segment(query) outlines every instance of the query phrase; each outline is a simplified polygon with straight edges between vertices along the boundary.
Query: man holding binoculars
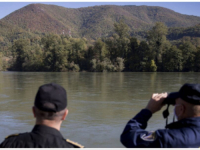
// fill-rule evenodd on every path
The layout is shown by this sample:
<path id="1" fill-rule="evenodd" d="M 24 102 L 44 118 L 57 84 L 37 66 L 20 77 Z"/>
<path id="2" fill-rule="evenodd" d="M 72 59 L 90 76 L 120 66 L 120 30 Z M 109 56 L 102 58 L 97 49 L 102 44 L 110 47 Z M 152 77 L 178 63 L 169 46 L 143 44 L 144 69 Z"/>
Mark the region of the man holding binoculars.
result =
<path id="1" fill-rule="evenodd" d="M 121 136 L 121 142 L 125 147 L 132 148 L 134 147 L 139 148 L 150 148 L 154 147 L 161 148 L 181 148 L 192 147 L 190 148 L 200 147 L 200 84 L 184 84 L 178 92 L 169 93 L 153 94 L 150 100 L 145 109 L 143 109 L 133 118 L 128 122 Z M 160 129 L 153 132 L 149 132 L 145 130 L 148 120 L 151 118 L 152 114 L 160 110 L 166 104 L 168 105 L 167 110 L 163 112 L 164 117 L 168 117 L 168 109 L 169 105 L 174 105 L 174 114 L 178 121 L 167 125 L 165 129 Z"/>

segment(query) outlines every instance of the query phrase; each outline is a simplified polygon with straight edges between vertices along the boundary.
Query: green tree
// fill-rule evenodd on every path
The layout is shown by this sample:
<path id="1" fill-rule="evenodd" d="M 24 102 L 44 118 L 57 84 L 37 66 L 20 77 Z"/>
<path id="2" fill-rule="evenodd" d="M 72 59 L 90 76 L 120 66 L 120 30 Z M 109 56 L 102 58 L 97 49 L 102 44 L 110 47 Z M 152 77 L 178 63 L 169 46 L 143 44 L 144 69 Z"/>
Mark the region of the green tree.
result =
<path id="1" fill-rule="evenodd" d="M 114 30 L 119 36 L 119 38 L 123 38 L 128 36 L 128 33 L 130 29 L 129 28 L 127 24 L 125 24 L 123 20 L 119 20 L 121 21 L 118 23 L 114 23 Z"/>
<path id="2" fill-rule="evenodd" d="M 77 39 L 71 38 L 70 41 L 72 45 L 71 45 L 72 47 L 70 51 L 69 52 L 69 62 L 74 62 L 74 63 L 79 65 L 80 69 L 82 69 L 86 68 L 86 61 L 84 57 L 87 49 L 87 46 L 84 39 Z"/>
<path id="3" fill-rule="evenodd" d="M 150 66 L 152 62 L 150 61 L 154 59 L 153 58 L 152 51 L 150 49 L 148 44 L 144 41 L 142 41 L 139 46 L 137 50 L 137 55 L 139 58 L 139 71 L 144 71 L 142 72 L 147 71 L 152 71 L 152 68 L 151 70 Z"/>
<path id="4" fill-rule="evenodd" d="M 200 56 L 200 48 L 198 48 L 196 53 L 195 54 L 195 71 L 200 72 L 200 58 L 199 60 Z"/>
<path id="5" fill-rule="evenodd" d="M 28 59 L 25 59 L 25 61 L 23 65 L 24 72 L 25 71 L 42 71 L 44 67 L 43 64 L 43 50 L 42 52 L 41 47 L 34 45 L 36 46 L 31 46 L 31 48 L 28 52 Z"/>
<path id="6" fill-rule="evenodd" d="M 111 61 L 114 62 L 118 55 L 117 50 L 117 42 L 116 37 L 111 37 L 107 39 L 106 40 L 106 47 L 107 45 L 106 49 L 108 50 L 108 56 Z M 117 36 L 116 34 L 115 36 Z"/>
<path id="7" fill-rule="evenodd" d="M 42 38 L 42 42 L 44 51 L 44 65 L 47 71 L 60 71 L 65 70 L 65 69 L 67 65 L 67 54 L 68 54 L 62 43 L 60 36 L 51 34 Z"/>
<path id="8" fill-rule="evenodd" d="M 108 52 L 107 53 L 106 44 L 100 39 L 99 39 L 95 42 L 94 46 L 93 50 L 94 50 L 95 59 L 102 61 L 103 61 L 103 60 L 106 56 Z"/>
<path id="9" fill-rule="evenodd" d="M 12 48 L 12 54 L 15 61 L 13 68 L 20 71 L 23 71 L 23 63 L 25 63 L 25 60 L 28 59 L 29 59 L 28 56 L 28 52 L 30 49 L 30 43 L 29 39 L 18 39 L 20 40 L 16 40 L 13 45 Z"/>
<path id="10" fill-rule="evenodd" d="M 140 44 L 139 45 L 136 38 L 131 38 L 130 50 L 129 51 L 127 59 L 129 63 L 129 70 L 134 71 L 152 71 L 151 67 L 150 69 L 151 64 L 151 60 L 153 60 L 153 55 L 148 45 L 145 41 L 140 42 Z"/>
<path id="11" fill-rule="evenodd" d="M 176 71 L 182 71 L 183 66 L 183 62 L 182 51 L 175 46 L 172 46 L 169 50 L 165 51 L 165 53 L 163 55 L 163 71 L 167 71 L 171 72 Z"/>
<path id="12" fill-rule="evenodd" d="M 183 71 L 193 71 L 195 70 L 194 66 L 195 68 L 195 55 L 196 51 L 197 51 L 195 46 L 190 42 L 185 42 L 179 46 L 179 50 L 180 49 L 182 50 L 183 58 Z"/>
<path id="13" fill-rule="evenodd" d="M 158 71 L 157 70 L 157 67 L 154 60 L 151 60 L 150 69 L 149 71 L 154 72 Z"/>
<path id="14" fill-rule="evenodd" d="M 166 41 L 167 43 L 166 36 L 168 32 L 168 28 L 161 22 L 157 22 L 153 28 L 147 33 L 147 40 L 149 44 L 151 50 L 152 50 L 154 57 L 155 63 L 159 65 L 159 67 L 162 62 L 162 53 L 163 53 L 166 46 Z"/>
<path id="15" fill-rule="evenodd" d="M 116 71 L 119 72 L 123 71 L 124 67 L 124 59 L 119 57 L 117 57 L 116 59 L 115 68 L 116 66 Z"/>
<path id="16" fill-rule="evenodd" d="M 135 38 L 131 37 L 130 40 L 130 44 L 129 42 L 128 48 L 127 55 L 125 59 L 125 66 L 126 70 L 132 71 L 136 71 L 138 66 L 137 65 L 139 62 L 140 61 L 137 53 L 137 50 L 139 46 L 139 42 L 138 42 L 137 38 Z"/>
<path id="17" fill-rule="evenodd" d="M 78 64 L 74 64 L 74 62 L 72 62 L 68 64 L 68 69 L 74 72 L 79 72 L 80 68 Z"/>
<path id="18" fill-rule="evenodd" d="M 128 45 L 130 42 L 131 41 L 127 38 L 129 35 L 129 30 L 130 30 L 128 26 L 129 25 L 126 25 L 121 19 L 119 23 L 114 23 L 114 30 L 117 35 L 118 36 L 114 35 L 113 37 L 115 38 L 116 42 L 117 46 L 116 44 L 117 48 L 116 57 L 114 58 L 118 57 L 125 58 L 127 54 L 128 49 Z"/>
<path id="19" fill-rule="evenodd" d="M 89 71 L 93 70 L 92 69 L 91 70 L 92 66 L 91 60 L 94 59 L 95 59 L 95 53 L 93 47 L 94 46 L 89 46 L 85 53 L 84 57 L 85 59 L 85 70 Z"/>
<path id="20" fill-rule="evenodd" d="M 109 58 L 110 59 L 113 64 L 118 56 L 124 59 L 126 58 L 128 49 L 128 45 L 130 41 L 127 37 L 128 37 L 129 32 L 129 28 L 121 19 L 119 23 L 114 23 L 114 32 L 115 32 L 112 37 L 107 38 L 105 41 L 106 45 L 107 45 L 107 49 Z"/>

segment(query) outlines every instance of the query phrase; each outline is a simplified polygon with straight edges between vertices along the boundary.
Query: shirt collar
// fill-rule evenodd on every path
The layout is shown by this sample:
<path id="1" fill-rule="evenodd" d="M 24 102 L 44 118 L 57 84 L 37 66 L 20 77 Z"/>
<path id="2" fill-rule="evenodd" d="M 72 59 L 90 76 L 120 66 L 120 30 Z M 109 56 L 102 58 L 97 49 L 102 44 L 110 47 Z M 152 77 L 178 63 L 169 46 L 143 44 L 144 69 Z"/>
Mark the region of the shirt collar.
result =
<path id="1" fill-rule="evenodd" d="M 167 125 L 166 124 L 166 128 L 173 129 L 177 129 L 178 128 L 191 126 L 196 127 L 200 127 L 200 117 L 194 117 L 192 118 L 187 118 L 180 120 L 176 122 L 171 123 Z"/>
<path id="2" fill-rule="evenodd" d="M 59 130 L 56 129 L 45 125 L 35 125 L 33 129 L 32 128 L 32 132 L 37 132 L 43 134 L 49 134 L 63 138 L 63 137 Z"/>

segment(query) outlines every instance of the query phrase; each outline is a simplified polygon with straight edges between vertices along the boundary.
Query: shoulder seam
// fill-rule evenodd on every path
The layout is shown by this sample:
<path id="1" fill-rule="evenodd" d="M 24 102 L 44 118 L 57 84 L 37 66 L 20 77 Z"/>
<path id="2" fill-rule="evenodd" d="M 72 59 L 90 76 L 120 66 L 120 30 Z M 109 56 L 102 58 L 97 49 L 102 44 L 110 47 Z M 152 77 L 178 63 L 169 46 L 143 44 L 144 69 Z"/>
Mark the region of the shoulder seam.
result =
<path id="1" fill-rule="evenodd" d="M 66 141 L 81 148 L 84 148 L 84 146 L 75 142 L 72 141 L 68 139 L 66 139 Z"/>
<path id="2" fill-rule="evenodd" d="M 13 134 L 9 135 L 6 137 L 4 138 L 6 139 L 13 136 L 18 136 L 20 134 Z"/>

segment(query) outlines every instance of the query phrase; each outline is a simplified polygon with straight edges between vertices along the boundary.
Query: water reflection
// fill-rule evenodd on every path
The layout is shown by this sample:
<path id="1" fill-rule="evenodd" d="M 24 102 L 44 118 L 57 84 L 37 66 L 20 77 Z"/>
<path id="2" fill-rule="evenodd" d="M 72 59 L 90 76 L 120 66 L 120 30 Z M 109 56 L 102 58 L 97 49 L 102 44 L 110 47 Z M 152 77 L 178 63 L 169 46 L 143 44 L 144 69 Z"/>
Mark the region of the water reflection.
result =
<path id="1" fill-rule="evenodd" d="M 39 73 L 35 72 L 0 72 L 0 97 L 1 111 L 0 116 L 2 120 L 0 123 L 0 141 L 4 140 L 4 137 L 10 134 L 30 131 L 34 124 L 34 120 L 31 109 L 38 87 L 43 84 L 51 82 L 57 83 L 63 86 L 67 90 L 68 98 L 68 104 L 69 114 L 66 121 L 63 123 L 61 131 L 64 137 L 78 142 L 88 147 L 94 147 L 98 148 L 103 147 L 118 148 L 123 147 L 119 141 L 119 137 L 126 123 L 130 119 L 143 108 L 145 107 L 150 97 L 153 92 L 167 92 L 179 90 L 180 86 L 185 83 L 200 83 L 199 73 L 127 73 L 105 73 L 89 73 L 85 72 L 77 73 L 70 72 L 56 73 L 47 73 L 43 72 Z M 153 130 L 165 127 L 165 121 L 162 117 L 162 112 L 158 112 L 150 119 L 148 129 Z M 171 106 L 170 110 L 172 113 L 173 109 Z M 172 114 L 169 119 L 172 120 Z"/>

